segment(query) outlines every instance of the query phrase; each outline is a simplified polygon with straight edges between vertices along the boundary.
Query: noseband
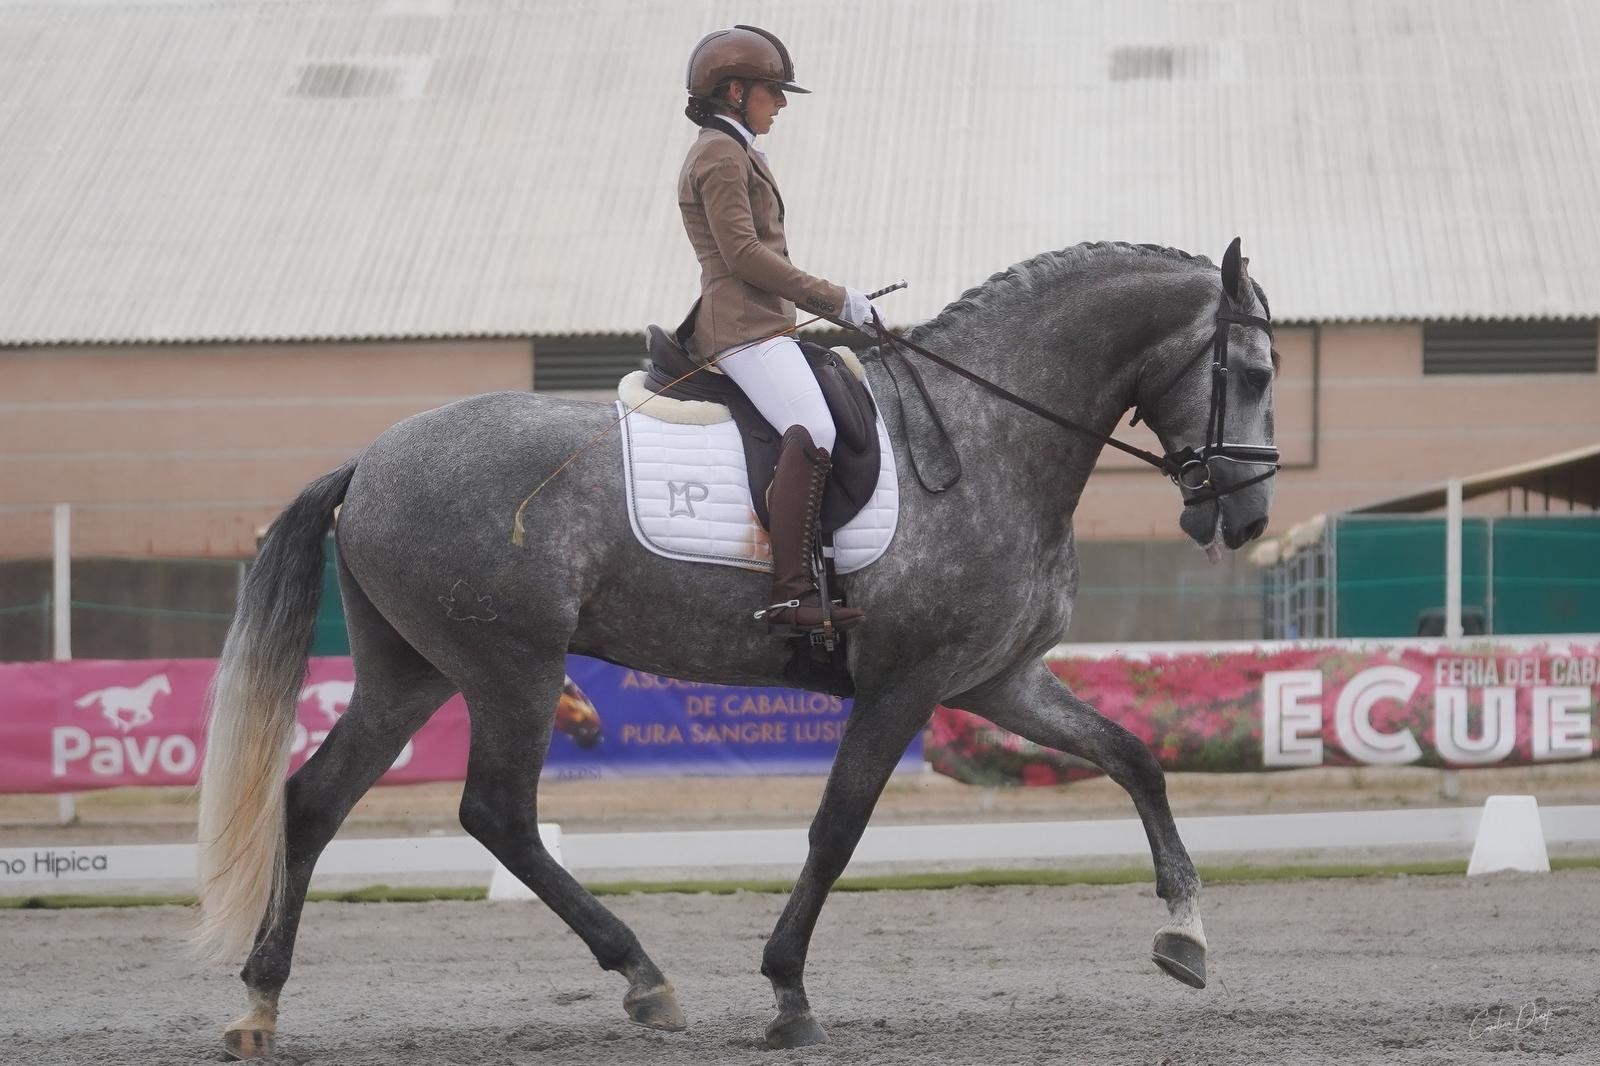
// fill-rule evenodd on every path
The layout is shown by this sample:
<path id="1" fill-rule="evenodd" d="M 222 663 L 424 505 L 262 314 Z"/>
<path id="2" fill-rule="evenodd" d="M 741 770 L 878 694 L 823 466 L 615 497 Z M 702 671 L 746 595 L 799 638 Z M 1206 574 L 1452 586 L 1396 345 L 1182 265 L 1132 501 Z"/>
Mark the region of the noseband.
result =
<path id="1" fill-rule="evenodd" d="M 1212 386 L 1205 444 L 1199 449 L 1189 446 L 1166 452 L 1159 467 L 1183 490 L 1186 505 L 1207 502 L 1238 491 L 1274 476 L 1280 464 L 1280 452 L 1275 446 L 1230 443 L 1224 437 L 1227 403 L 1229 327 L 1234 324 L 1257 327 L 1272 338 L 1273 328 L 1267 319 L 1236 311 L 1225 294 L 1215 317 L 1216 326 L 1212 335 L 1155 397 L 1155 403 L 1165 397 L 1210 350 L 1212 357 L 1211 366 Z M 1252 478 L 1219 490 L 1213 482 L 1212 462 L 1268 466 L 1266 471 Z M 1136 425 L 1145 415 L 1146 402 L 1140 401 L 1130 424 Z"/>
<path id="2" fill-rule="evenodd" d="M 1212 392 L 1205 444 L 1199 449 L 1189 446 L 1159 456 L 1048 410 L 887 329 L 874 308 L 873 330 L 880 345 L 895 352 L 910 372 L 919 391 L 927 398 L 927 390 L 914 366 L 905 356 L 906 348 L 1009 402 L 1064 428 L 1076 431 L 1142 460 L 1163 473 L 1181 489 L 1186 506 L 1216 500 L 1274 476 L 1279 466 L 1279 451 L 1275 446 L 1231 443 L 1224 440 L 1229 332 L 1230 324 L 1254 326 L 1273 336 L 1269 320 L 1236 311 L 1225 292 L 1216 315 L 1214 333 L 1170 382 L 1155 396 L 1156 402 L 1165 397 L 1208 351 L 1212 354 Z M 1222 489 L 1214 484 L 1211 463 L 1217 462 L 1268 466 L 1266 472 Z M 1144 417 L 1145 402 L 1137 404 L 1132 425 Z"/>

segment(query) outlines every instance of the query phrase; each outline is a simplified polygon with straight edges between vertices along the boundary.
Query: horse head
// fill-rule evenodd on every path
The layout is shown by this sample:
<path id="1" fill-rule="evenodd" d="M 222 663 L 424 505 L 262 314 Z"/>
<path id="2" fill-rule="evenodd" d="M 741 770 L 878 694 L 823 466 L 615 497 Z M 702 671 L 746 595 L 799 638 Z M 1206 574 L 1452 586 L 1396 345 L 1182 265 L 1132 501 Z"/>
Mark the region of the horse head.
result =
<path id="1" fill-rule="evenodd" d="M 150 685 L 155 693 L 170 694 L 172 691 L 169 679 L 165 673 L 156 675 L 147 681 L 146 684 Z"/>
<path id="2" fill-rule="evenodd" d="M 1135 420 L 1143 416 L 1162 443 L 1184 501 L 1179 527 L 1216 561 L 1223 545 L 1233 550 L 1260 536 L 1267 524 L 1279 454 L 1274 444 L 1273 389 L 1278 357 L 1272 344 L 1269 308 L 1264 293 L 1249 277 L 1237 237 L 1227 249 L 1221 268 L 1222 292 L 1208 302 L 1185 334 L 1189 345 L 1197 335 L 1207 338 L 1196 351 L 1185 350 L 1176 361 L 1170 351 L 1154 357 L 1141 373 Z"/>

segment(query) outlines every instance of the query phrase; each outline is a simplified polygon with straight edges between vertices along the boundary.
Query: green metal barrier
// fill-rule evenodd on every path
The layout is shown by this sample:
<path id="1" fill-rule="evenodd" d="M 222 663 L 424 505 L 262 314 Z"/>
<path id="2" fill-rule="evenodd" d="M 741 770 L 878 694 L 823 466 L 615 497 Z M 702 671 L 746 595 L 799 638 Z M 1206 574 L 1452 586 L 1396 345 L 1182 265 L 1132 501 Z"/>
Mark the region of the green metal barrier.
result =
<path id="1" fill-rule="evenodd" d="M 332 656 L 349 655 L 350 649 L 337 578 L 337 559 L 334 538 L 330 535 L 325 542 L 325 560 L 322 593 L 314 626 L 311 654 L 317 656 Z"/>
<path id="2" fill-rule="evenodd" d="M 1462 611 L 1482 611 L 1491 634 L 1519 634 L 1600 632 L 1600 515 L 1519 515 L 1462 519 Z M 1443 608 L 1445 593 L 1445 522 L 1443 518 L 1340 515 L 1333 523 L 1335 618 L 1335 637 L 1401 637 L 1415 635 L 1422 614 Z"/>
<path id="3" fill-rule="evenodd" d="M 1600 632 L 1600 515 L 1546 516 L 1499 517 L 1493 523 L 1492 614 L 1494 632 L 1507 634 Z"/>

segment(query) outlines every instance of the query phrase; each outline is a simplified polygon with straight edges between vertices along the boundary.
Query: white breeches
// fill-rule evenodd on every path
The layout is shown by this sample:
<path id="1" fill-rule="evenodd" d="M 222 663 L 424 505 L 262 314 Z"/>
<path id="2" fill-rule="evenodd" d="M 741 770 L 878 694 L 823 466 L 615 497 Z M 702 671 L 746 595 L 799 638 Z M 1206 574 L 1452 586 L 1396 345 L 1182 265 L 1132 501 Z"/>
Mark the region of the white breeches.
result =
<path id="1" fill-rule="evenodd" d="M 719 360 L 716 365 L 735 382 L 765 418 L 781 433 L 795 425 L 804 426 L 810 434 L 814 445 L 831 453 L 836 439 L 836 430 L 821 390 L 796 341 L 789 335 L 750 345 Z"/>

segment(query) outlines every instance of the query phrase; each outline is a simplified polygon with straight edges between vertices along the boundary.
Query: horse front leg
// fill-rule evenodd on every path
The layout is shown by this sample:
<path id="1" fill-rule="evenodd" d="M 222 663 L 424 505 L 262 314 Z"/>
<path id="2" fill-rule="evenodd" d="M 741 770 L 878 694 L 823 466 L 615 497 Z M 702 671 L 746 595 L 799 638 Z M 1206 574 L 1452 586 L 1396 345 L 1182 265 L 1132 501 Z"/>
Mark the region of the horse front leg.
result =
<path id="1" fill-rule="evenodd" d="M 938 698 L 934 695 L 910 696 L 908 685 L 889 696 L 857 696 L 810 830 L 808 857 L 763 953 L 761 971 L 772 983 L 778 1012 L 766 1029 L 766 1043 L 771 1048 L 791 1048 L 827 1042 L 826 1032 L 812 1015 L 803 980 L 809 943 L 827 895 L 848 864 L 888 778 L 919 730 L 925 725 Z"/>
<path id="2" fill-rule="evenodd" d="M 1156 934 L 1151 958 L 1162 971 L 1193 988 L 1204 988 L 1206 981 L 1205 956 L 1207 945 L 1199 909 L 1200 879 L 1180 838 L 1167 801 L 1163 769 L 1142 741 L 1123 727 L 1109 720 L 1075 695 L 1040 661 L 1018 674 L 990 683 L 947 703 L 968 710 L 1035 743 L 1079 756 L 1099 766 L 1130 795 L 1145 829 L 1152 854 L 1159 897 L 1168 902 L 1169 920 Z"/>

